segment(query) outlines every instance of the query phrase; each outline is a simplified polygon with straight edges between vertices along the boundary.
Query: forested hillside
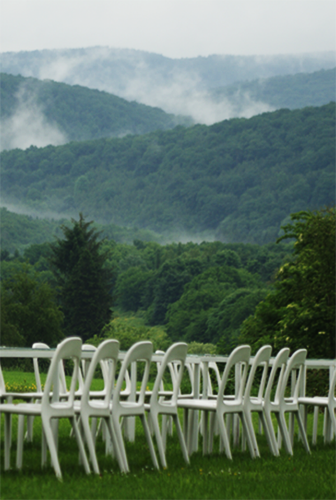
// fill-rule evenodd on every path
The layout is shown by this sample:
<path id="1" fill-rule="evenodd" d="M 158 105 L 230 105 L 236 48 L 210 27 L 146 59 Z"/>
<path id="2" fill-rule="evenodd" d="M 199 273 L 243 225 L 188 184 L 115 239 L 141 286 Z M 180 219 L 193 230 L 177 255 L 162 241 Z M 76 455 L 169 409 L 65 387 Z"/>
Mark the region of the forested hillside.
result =
<path id="1" fill-rule="evenodd" d="M 293 109 L 302 108 L 308 106 L 321 106 L 335 100 L 336 68 L 326 70 L 322 70 L 311 73 L 300 73 L 293 75 L 281 75 L 265 79 L 259 79 L 251 81 L 239 82 L 233 85 L 212 90 L 211 94 L 216 103 L 220 103 L 225 99 L 229 101 L 232 107 L 232 111 L 236 116 L 240 116 L 248 106 L 250 102 L 261 101 L 267 104 L 274 109 L 285 108 Z"/>
<path id="2" fill-rule="evenodd" d="M 164 130 L 172 128 L 179 124 L 193 124 L 191 119 L 170 115 L 159 109 L 134 102 L 130 102 L 105 92 L 86 88 L 78 85 L 72 86 L 52 81 L 41 81 L 34 78 L 27 78 L 1 73 L 1 130 L 2 136 L 1 149 L 9 149 L 15 147 L 15 139 L 19 142 L 21 130 L 18 122 L 24 119 L 31 121 L 25 125 L 34 127 L 34 122 L 42 117 L 49 126 L 55 127 L 63 137 L 62 142 L 66 142 L 132 134 L 141 134 L 156 130 Z M 42 129 L 39 135 L 43 135 Z"/>
<path id="3" fill-rule="evenodd" d="M 209 127 L 200 125 L 189 128 L 177 127 L 170 131 L 159 131 L 141 136 L 128 136 L 121 139 L 105 139 L 70 143 L 63 146 L 6 151 L 1 154 L 3 200 L 39 210 L 42 214 L 51 211 L 76 215 L 80 211 L 99 222 L 150 229 L 160 233 L 172 231 L 196 236 L 199 231 L 208 231 L 216 238 L 226 242 L 246 242 L 262 244 L 276 240 L 281 225 L 291 213 L 304 209 L 313 209 L 334 203 L 335 191 L 335 103 L 317 108 L 312 107 L 299 110 L 281 110 L 247 119 L 234 119 L 221 122 Z"/>

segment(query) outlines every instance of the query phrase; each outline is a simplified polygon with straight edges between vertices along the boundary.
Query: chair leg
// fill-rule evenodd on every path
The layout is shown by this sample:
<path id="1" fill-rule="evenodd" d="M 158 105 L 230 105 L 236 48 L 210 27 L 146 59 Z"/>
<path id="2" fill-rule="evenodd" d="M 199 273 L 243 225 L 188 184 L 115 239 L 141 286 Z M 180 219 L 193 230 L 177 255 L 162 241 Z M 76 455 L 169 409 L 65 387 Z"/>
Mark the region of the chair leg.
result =
<path id="1" fill-rule="evenodd" d="M 160 461 L 163 468 L 167 468 L 167 464 L 166 459 L 165 452 L 162 440 L 158 419 L 158 415 L 152 411 L 150 411 L 148 417 L 149 415 L 149 420 L 151 423 L 152 428 L 153 428 L 157 446 L 159 453 Z"/>
<path id="2" fill-rule="evenodd" d="M 319 407 L 315 405 L 314 410 L 313 429 L 312 444 L 316 446 L 317 440 L 318 420 L 319 416 Z"/>
<path id="3" fill-rule="evenodd" d="M 51 462 L 55 472 L 56 476 L 59 480 L 62 480 L 62 475 L 59 463 L 55 441 L 55 437 L 53 432 L 51 423 L 50 418 L 44 418 L 42 414 L 42 424 L 44 431 L 46 440 L 49 450 L 51 458 Z"/>
<path id="4" fill-rule="evenodd" d="M 300 409 L 296 412 L 296 416 L 298 421 L 299 429 L 301 437 L 302 440 L 307 453 L 311 453 L 307 437 L 304 426 L 302 418 L 300 413 Z"/>
<path id="5" fill-rule="evenodd" d="M 41 449 L 41 467 L 44 468 L 47 464 L 47 445 L 45 433 L 42 425 Z"/>
<path id="6" fill-rule="evenodd" d="M 208 453 L 208 428 L 209 412 L 207 411 L 203 411 L 202 413 L 203 423 L 202 421 L 203 440 L 203 455 L 207 455 Z"/>
<path id="7" fill-rule="evenodd" d="M 293 451 L 289 434 L 284 414 L 281 412 L 277 413 L 276 414 L 277 418 L 280 432 L 285 444 L 286 452 L 291 455 L 293 455 Z"/>
<path id="8" fill-rule="evenodd" d="M 255 433 L 252 420 L 252 415 L 250 411 L 246 411 L 245 414 L 245 420 L 246 424 L 253 447 L 254 451 L 254 456 L 260 458 L 260 453 Z M 246 432 L 242 435 L 244 436 L 244 440 L 247 440 Z"/>
<path id="9" fill-rule="evenodd" d="M 84 446 L 75 416 L 69 419 L 72 425 L 77 442 L 77 443 L 79 450 L 82 464 L 83 464 L 86 474 L 90 474 L 90 468 L 88 460 L 86 455 Z M 89 431 L 90 433 L 90 428 Z"/>
<path id="10" fill-rule="evenodd" d="M 256 452 L 253 440 L 251 437 L 250 431 L 248 426 L 244 412 L 242 412 L 239 414 L 242 424 L 243 430 L 245 434 L 251 457 L 252 458 L 256 458 L 257 455 Z M 254 434 L 254 429 L 253 432 Z M 258 444 L 257 447 L 258 449 Z"/>
<path id="11" fill-rule="evenodd" d="M 260 412 L 259 415 L 259 424 L 262 425 L 267 440 L 268 446 L 271 452 L 274 456 L 278 456 L 278 448 L 274 449 L 274 446 L 271 435 L 270 434 L 267 423 L 263 412 Z"/>
<path id="12" fill-rule="evenodd" d="M 119 450 L 122 458 L 123 464 L 124 462 L 125 472 L 128 473 L 129 471 L 129 466 L 125 448 L 123 437 L 122 438 L 121 424 L 119 421 L 119 417 L 117 417 L 113 416 L 113 412 L 112 411 L 111 422 L 112 424 L 112 428 L 114 432 Z"/>
<path id="13" fill-rule="evenodd" d="M 111 440 L 113 445 L 114 455 L 116 456 L 120 470 L 123 474 L 127 472 L 127 468 L 120 451 L 112 423 L 111 419 L 109 418 L 108 418 L 103 420 L 106 422 L 106 428 L 108 429 L 109 433 L 110 440 Z"/>
<path id="14" fill-rule="evenodd" d="M 156 469 L 159 469 L 159 466 L 155 452 L 148 425 L 145 414 L 141 415 L 140 414 L 140 418 L 144 429 L 145 435 L 149 448 L 153 464 Z"/>
<path id="15" fill-rule="evenodd" d="M 22 467 L 23 456 L 24 434 L 24 426 L 25 416 L 23 415 L 18 415 L 18 425 L 17 444 L 16 469 L 21 469 Z M 28 420 L 27 418 L 27 426 L 29 425 Z"/>
<path id="16" fill-rule="evenodd" d="M 216 413 L 216 420 L 218 420 L 219 432 L 224 445 L 225 452 L 227 457 L 231 460 L 232 460 L 232 456 L 230 446 L 229 440 L 226 427 L 224 420 L 224 414 L 220 414 Z"/>
<path id="17" fill-rule="evenodd" d="M 188 453 L 187 449 L 182 430 L 178 415 L 174 415 L 173 417 L 175 424 L 179 441 L 184 459 L 187 464 L 191 463 L 190 462 Z"/>
<path id="18" fill-rule="evenodd" d="M 4 466 L 4 470 L 6 470 L 10 469 L 10 459 L 11 437 L 11 414 L 7 413 L 4 414 L 5 419 L 4 432 L 4 443 L 5 453 Z"/>
<path id="19" fill-rule="evenodd" d="M 94 442 L 93 439 L 89 422 L 87 417 L 82 414 L 81 417 L 81 426 L 83 430 L 88 449 L 89 449 L 90 459 L 94 472 L 99 475 L 100 473 L 99 467 L 95 450 Z"/>
<path id="20" fill-rule="evenodd" d="M 272 449 L 275 456 L 279 456 L 280 454 L 278 446 L 272 421 L 271 414 L 270 412 L 266 411 L 265 410 L 263 414 L 266 426 L 265 429 L 267 428 L 268 435 L 270 439 Z"/>
<path id="21" fill-rule="evenodd" d="M 215 412 L 211 412 L 210 416 L 209 431 L 208 448 L 208 452 L 210 455 L 213 451 L 214 436 L 216 433 L 216 429 L 219 433 L 219 428 L 218 423 L 216 418 L 216 414 Z M 220 448 L 219 450 L 221 454 L 223 452 L 223 449 L 222 440 L 220 436 Z"/>

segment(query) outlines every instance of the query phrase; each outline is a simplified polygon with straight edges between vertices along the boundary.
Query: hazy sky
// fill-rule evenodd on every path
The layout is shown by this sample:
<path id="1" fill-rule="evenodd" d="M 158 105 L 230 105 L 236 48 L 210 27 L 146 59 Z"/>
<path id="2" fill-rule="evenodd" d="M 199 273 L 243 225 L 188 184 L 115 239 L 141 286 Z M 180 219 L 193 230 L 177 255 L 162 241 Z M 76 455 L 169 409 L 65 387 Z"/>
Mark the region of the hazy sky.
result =
<path id="1" fill-rule="evenodd" d="M 336 0 L 0 0 L 0 52 L 42 49 L 87 47 L 100 45 L 112 47 L 138 49 L 161 54 L 172 58 L 203 56 L 211 54 L 272 54 L 310 52 L 335 50 L 336 16 Z"/>

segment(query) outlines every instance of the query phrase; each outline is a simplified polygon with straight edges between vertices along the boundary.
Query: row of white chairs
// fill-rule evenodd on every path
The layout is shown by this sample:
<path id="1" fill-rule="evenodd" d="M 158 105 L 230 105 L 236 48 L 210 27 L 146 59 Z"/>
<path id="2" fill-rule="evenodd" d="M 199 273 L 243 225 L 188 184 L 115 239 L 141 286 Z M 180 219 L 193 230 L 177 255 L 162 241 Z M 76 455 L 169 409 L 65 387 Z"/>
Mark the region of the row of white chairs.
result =
<path id="1" fill-rule="evenodd" d="M 47 448 L 50 450 L 51 462 L 57 476 L 60 480 L 62 476 L 58 458 L 57 429 L 51 424 L 54 419 L 66 418 L 70 420 L 80 453 L 80 459 L 87 474 L 91 471 L 85 450 L 84 441 L 88 448 L 92 467 L 95 473 L 100 474 L 95 448 L 95 436 L 89 423 L 91 418 L 99 418 L 104 422 L 113 446 L 113 450 L 122 472 L 130 472 L 121 426 L 123 418 L 134 416 L 140 417 L 154 467 L 158 469 L 159 465 L 156 455 L 146 415 L 154 432 L 162 466 L 167 467 L 164 444 L 161 435 L 158 418 L 160 414 L 170 416 L 174 420 L 184 459 L 189 464 L 189 458 L 178 416 L 177 401 L 187 350 L 187 343 L 174 343 L 164 355 L 150 397 L 149 404 L 145 402 L 146 391 L 153 351 L 152 343 L 148 341 L 135 343 L 128 351 L 123 361 L 115 385 L 115 377 L 119 351 L 119 342 L 115 340 L 107 340 L 101 343 L 94 353 L 86 374 L 83 385 L 77 388 L 80 370 L 82 343 L 81 338 L 68 338 L 59 344 L 52 358 L 43 392 L 29 393 L 30 401 L 13 405 L 12 398 L 25 399 L 25 395 L 8 394 L 7 402 L 0 403 L 0 411 L 5 417 L 5 470 L 10 469 L 10 448 L 11 444 L 10 419 L 13 414 L 19 415 L 19 421 L 17 443 L 17 467 L 22 468 L 23 446 L 23 417 L 42 417 L 42 466 L 46 466 Z M 132 363 L 141 361 L 144 365 L 140 389 L 134 402 L 123 398 L 124 381 Z M 57 384 L 61 386 L 57 391 L 55 381 L 59 380 L 62 362 L 70 357 L 74 361 L 70 389 L 66 392 L 61 382 Z M 177 376 L 172 379 L 173 387 L 169 394 L 169 399 L 162 399 L 161 384 L 167 365 L 174 362 Z M 104 391 L 97 398 L 97 393 L 92 397 L 91 384 L 98 364 L 103 365 L 105 386 Z"/>
<path id="2" fill-rule="evenodd" d="M 42 416 L 42 466 L 46 465 L 46 452 L 49 447 L 52 464 L 58 478 L 62 477 L 57 454 L 57 428 L 51 425 L 52 420 L 64 417 L 69 418 L 78 444 L 81 460 L 87 473 L 91 469 L 85 453 L 84 442 L 88 448 L 91 465 L 95 473 L 99 474 L 99 467 L 95 449 L 96 433 L 94 424 L 99 417 L 106 435 L 106 449 L 111 448 L 122 472 L 129 472 L 129 466 L 122 431 L 121 422 L 125 417 L 140 416 L 154 467 L 159 467 L 150 433 L 155 435 L 161 466 L 167 467 L 165 452 L 168 422 L 174 421 L 184 460 L 189 464 L 189 456 L 193 451 L 192 442 L 196 435 L 198 440 L 198 412 L 202 411 L 200 429 L 203 435 L 203 454 L 213 452 L 213 439 L 216 432 L 220 433 L 220 452 L 224 449 L 227 457 L 232 459 L 230 444 L 230 428 L 234 415 L 239 415 L 243 428 L 243 446 L 247 442 L 252 459 L 260 456 L 258 444 L 252 421 L 252 412 L 258 413 L 272 454 L 278 456 L 282 440 L 288 453 L 293 455 L 294 416 L 298 422 L 301 439 L 307 452 L 310 452 L 304 422 L 300 412 L 300 405 L 325 406 L 329 412 L 327 422 L 329 440 L 332 428 L 336 433 L 335 398 L 329 396 L 334 393 L 336 381 L 336 371 L 333 378 L 328 398 L 304 398 L 299 395 L 307 352 L 304 348 L 299 350 L 289 357 L 289 348 L 282 349 L 275 358 L 270 369 L 272 346 L 263 346 L 250 362 L 251 346 L 240 346 L 233 350 L 228 358 L 221 376 L 217 364 L 212 361 L 202 364 L 203 382 L 207 376 L 207 394 L 196 398 L 192 365 L 185 362 L 187 353 L 187 343 L 173 344 L 162 356 L 152 392 L 146 389 L 153 350 L 151 342 L 140 342 L 131 347 L 126 354 L 115 383 L 120 344 L 115 340 L 106 340 L 95 351 L 91 361 L 80 359 L 82 349 L 96 349 L 82 344 L 80 338 L 71 338 L 64 341 L 59 345 L 52 359 L 43 392 L 41 386 L 37 358 L 33 360 L 38 392 L 23 394 L 8 393 L 1 401 L 8 401 L 0 405 L 0 412 L 5 413 L 5 470 L 9 468 L 11 415 L 15 413 L 19 415 L 17 446 L 17 467 L 22 468 L 24 416 L 28 417 L 27 438 L 32 440 L 32 419 L 36 416 Z M 144 369 L 140 387 L 135 402 L 128 399 L 131 393 L 129 371 L 131 364 L 140 360 L 144 362 Z M 70 389 L 67 391 L 62 360 L 71 356 L 75 360 Z M 98 365 L 101 366 L 104 382 L 104 391 L 91 391 L 91 383 Z M 180 386 L 185 366 L 188 371 L 192 387 L 191 394 L 181 394 Z M 232 371 L 239 374 L 239 385 L 234 394 L 227 395 L 227 391 Z M 163 378 L 168 367 L 173 386 L 171 391 L 164 391 Z M 285 391 L 294 371 L 296 374 L 290 397 L 286 397 Z M 214 370 L 217 383 L 216 395 L 209 374 L 210 370 Z M 277 440 L 271 417 L 273 413 L 276 417 L 279 430 Z M 178 417 L 178 407 L 184 409 L 183 432 Z M 258 395 L 252 397 L 252 388 L 259 379 Z M 13 398 L 27 399 L 28 403 L 12 404 Z M 285 419 L 286 412 L 291 414 L 289 429 Z M 55 396 L 54 385 L 57 378 L 59 387 Z M 161 430 L 159 424 L 159 415 L 163 415 Z M 44 344 L 35 344 L 34 347 L 49 347 Z"/>
<path id="3" fill-rule="evenodd" d="M 285 413 L 291 413 L 297 420 L 302 441 L 307 452 L 310 453 L 308 441 L 299 408 L 299 389 L 302 379 L 307 351 L 303 349 L 296 351 L 289 359 L 289 349 L 285 348 L 280 351 L 274 360 L 269 377 L 268 371 L 272 350 L 271 346 L 263 346 L 255 356 L 250 369 L 249 370 L 251 350 L 250 346 L 244 345 L 234 349 L 228 358 L 223 374 L 219 382 L 218 391 L 216 395 L 209 393 L 206 398 L 200 398 L 180 399 L 177 405 L 187 413 L 191 410 L 196 411 L 201 410 L 203 421 L 203 454 L 209 454 L 212 450 L 214 433 L 217 426 L 220 436 L 220 451 L 224 447 L 227 458 L 232 459 L 228 429 L 230 419 L 226 419 L 227 425 L 225 423 L 225 417 L 231 415 L 238 415 L 241 421 L 245 438 L 252 458 L 259 457 L 260 453 L 252 421 L 252 413 L 257 412 L 261 420 L 270 450 L 275 456 L 279 456 L 279 448 L 272 421 L 271 414 L 275 415 L 278 423 L 280 434 L 284 442 L 286 450 L 289 454 L 293 455 L 293 433 L 289 433 L 285 418 Z M 238 391 L 234 395 L 226 393 L 231 374 L 235 372 L 237 364 L 241 371 Z M 294 369 L 298 372 L 294 388 L 290 398 L 285 398 L 285 392 L 288 382 Z M 258 367 L 262 367 L 263 371 L 260 381 L 258 395 L 253 397 L 251 393 Z M 191 428 L 184 430 L 189 443 L 196 430 L 193 428 L 195 420 L 190 418 L 186 415 L 184 420 L 191 423 Z M 272 397 L 277 374 L 278 374 L 274 397 Z M 208 426 L 209 413 L 211 418 Z"/>

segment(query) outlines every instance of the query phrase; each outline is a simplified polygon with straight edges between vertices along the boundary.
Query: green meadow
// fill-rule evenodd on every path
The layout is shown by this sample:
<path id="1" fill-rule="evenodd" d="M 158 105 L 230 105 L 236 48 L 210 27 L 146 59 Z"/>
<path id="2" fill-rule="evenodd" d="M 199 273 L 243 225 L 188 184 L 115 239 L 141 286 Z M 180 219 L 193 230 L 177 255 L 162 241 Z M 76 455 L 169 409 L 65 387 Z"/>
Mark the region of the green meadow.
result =
<path id="1" fill-rule="evenodd" d="M 321 412 L 319 422 L 319 436 L 317 446 L 311 446 L 311 455 L 306 454 L 301 442 L 295 437 L 293 457 L 288 456 L 283 448 L 280 457 L 274 457 L 269 451 L 265 437 L 258 434 L 258 441 L 260 445 L 261 458 L 252 460 L 248 451 L 233 447 L 233 461 L 228 460 L 224 454 L 219 454 L 217 441 L 212 455 L 203 457 L 200 436 L 199 451 L 190 456 L 190 466 L 185 465 L 175 432 L 167 441 L 167 457 L 168 469 L 156 471 L 153 467 L 140 422 L 137 422 L 135 442 L 126 444 L 131 473 L 126 475 L 120 473 L 116 460 L 109 456 L 105 456 L 105 446 L 100 436 L 97 441 L 97 452 L 101 473 L 100 477 L 93 474 L 87 476 L 78 461 L 78 452 L 75 440 L 70 437 L 70 424 L 66 421 L 61 420 L 59 430 L 59 455 L 63 478 L 63 483 L 58 481 L 51 466 L 41 469 L 41 424 L 38 418 L 34 422 L 34 437 L 32 443 L 24 443 L 23 470 L 19 471 L 15 469 L 17 418 L 13 416 L 13 436 L 11 456 L 11 471 L 4 471 L 3 441 L 4 437 L 3 416 L 1 422 L 1 471 L 0 496 L 2 500 L 17 499 L 146 499 L 334 499 L 336 495 L 335 486 L 335 442 L 325 446 L 322 435 L 323 415 Z M 26 390 L 32 387 L 34 382 L 33 374 L 26 372 L 5 371 L 4 374 L 8 389 Z M 310 444 L 312 432 L 312 414 L 309 414 L 307 431 Z M 100 388 L 100 380 L 96 380 L 97 388 Z"/>

